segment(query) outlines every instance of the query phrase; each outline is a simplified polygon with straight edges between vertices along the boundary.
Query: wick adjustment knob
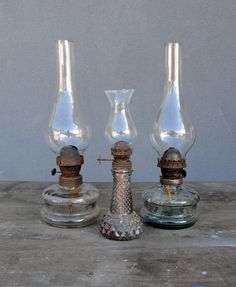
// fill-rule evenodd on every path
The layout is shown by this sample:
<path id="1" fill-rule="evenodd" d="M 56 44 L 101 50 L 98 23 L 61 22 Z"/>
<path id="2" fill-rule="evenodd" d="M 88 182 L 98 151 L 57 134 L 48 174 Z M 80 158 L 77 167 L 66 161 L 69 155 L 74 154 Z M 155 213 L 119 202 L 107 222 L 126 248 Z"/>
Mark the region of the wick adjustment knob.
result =
<path id="1" fill-rule="evenodd" d="M 53 176 L 57 173 L 61 173 L 59 170 L 58 172 L 56 168 L 53 168 L 51 171 L 51 175 Z"/>
<path id="2" fill-rule="evenodd" d="M 100 155 L 97 159 L 97 160 L 99 163 L 100 165 L 102 162 L 103 161 L 113 161 L 113 159 L 107 158 L 102 158 Z"/>

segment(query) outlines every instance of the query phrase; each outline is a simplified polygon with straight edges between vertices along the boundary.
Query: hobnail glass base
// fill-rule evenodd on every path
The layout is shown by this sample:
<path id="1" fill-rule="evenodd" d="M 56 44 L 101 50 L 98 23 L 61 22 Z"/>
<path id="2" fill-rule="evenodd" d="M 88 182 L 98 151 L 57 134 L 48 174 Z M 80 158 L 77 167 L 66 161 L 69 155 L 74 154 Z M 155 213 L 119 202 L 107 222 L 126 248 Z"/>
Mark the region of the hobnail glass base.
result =
<path id="1" fill-rule="evenodd" d="M 57 183 L 46 188 L 43 192 L 42 198 L 47 205 L 41 209 L 41 216 L 44 221 L 49 224 L 56 227 L 67 227 L 65 228 L 81 227 L 89 225 L 94 222 L 101 212 L 96 204 L 99 195 L 96 188 L 89 184 L 82 184 L 77 190 L 69 188 L 61 187 Z"/>
<path id="2" fill-rule="evenodd" d="M 146 189 L 143 194 L 144 202 L 144 207 L 141 209 L 140 214 L 144 221 L 148 223 L 161 228 L 174 229 L 179 229 L 188 227 L 194 224 L 198 219 L 198 214 L 197 205 L 199 201 L 199 196 L 197 192 L 188 186 L 182 185 L 178 187 L 168 186 L 162 185 L 158 185 L 153 187 Z"/>
<path id="3" fill-rule="evenodd" d="M 134 211 L 132 212 L 133 213 L 120 215 L 121 214 L 113 214 L 109 211 L 103 218 L 100 223 L 100 231 L 104 237 L 108 239 L 122 241 L 136 239 L 142 232 L 142 222 L 139 216 Z"/>

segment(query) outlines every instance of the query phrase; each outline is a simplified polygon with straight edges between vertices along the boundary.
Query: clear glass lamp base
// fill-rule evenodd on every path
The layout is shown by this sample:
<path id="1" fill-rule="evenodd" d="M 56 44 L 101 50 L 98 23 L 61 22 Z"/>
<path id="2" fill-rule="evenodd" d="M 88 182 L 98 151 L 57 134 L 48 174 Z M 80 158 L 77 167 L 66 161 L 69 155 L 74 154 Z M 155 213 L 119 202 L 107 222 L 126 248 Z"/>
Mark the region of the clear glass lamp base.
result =
<path id="1" fill-rule="evenodd" d="M 160 185 L 155 186 L 151 187 L 145 190 L 143 194 L 144 202 L 144 207 L 141 209 L 140 214 L 144 221 L 148 223 L 161 228 L 172 229 L 179 229 L 188 227 L 194 224 L 198 219 L 198 214 L 197 205 L 199 201 L 199 196 L 197 192 L 189 187 L 184 185 L 177 187 L 166 185 Z"/>
<path id="2" fill-rule="evenodd" d="M 44 190 L 42 197 L 46 205 L 46 206 L 41 209 L 41 216 L 44 221 L 49 224 L 56 227 L 63 227 L 68 228 L 81 227 L 89 225 L 94 222 L 101 212 L 96 204 L 99 194 L 96 188 L 89 184 L 83 184 L 77 188 L 66 188 L 56 184 L 53 185 L 51 185 Z"/>
<path id="3" fill-rule="evenodd" d="M 100 223 L 100 231 L 104 237 L 108 239 L 120 241 L 131 240 L 137 238 L 142 232 L 142 222 L 139 216 L 133 211 L 132 213 L 128 214 L 113 214 L 109 211 L 103 218 Z"/>

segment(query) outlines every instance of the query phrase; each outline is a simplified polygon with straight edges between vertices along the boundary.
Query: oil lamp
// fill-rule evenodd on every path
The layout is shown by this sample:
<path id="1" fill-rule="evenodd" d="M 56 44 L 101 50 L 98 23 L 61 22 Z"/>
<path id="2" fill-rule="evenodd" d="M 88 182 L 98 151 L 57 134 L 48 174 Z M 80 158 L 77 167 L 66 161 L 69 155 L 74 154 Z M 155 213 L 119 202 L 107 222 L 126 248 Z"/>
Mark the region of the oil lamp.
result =
<path id="1" fill-rule="evenodd" d="M 164 89 L 164 97 L 159 112 L 150 132 L 150 139 L 153 146 L 156 150 L 158 154 L 158 165 L 161 169 L 162 175 L 160 178 L 160 184 L 145 190 L 143 194 L 144 202 L 144 206 L 141 210 L 141 216 L 143 220 L 154 225 L 165 228 L 184 228 L 192 225 L 197 221 L 198 217 L 197 205 L 199 201 L 199 196 L 197 192 L 191 188 L 182 184 L 183 178 L 187 175 L 184 169 L 186 166 L 186 162 L 185 158 L 187 153 L 193 145 L 195 138 L 195 129 L 186 110 L 182 99 L 181 74 L 181 45 L 178 43 L 168 43 L 166 46 L 166 83 Z"/>
<path id="2" fill-rule="evenodd" d="M 55 184 L 51 185 L 44 190 L 42 195 L 45 205 L 41 211 L 42 219 L 47 223 L 57 227 L 79 227 L 88 225 L 94 221 L 99 215 L 99 209 L 96 203 L 98 196 L 98 191 L 92 185 L 84 183 L 80 172 L 81 167 L 84 162 L 83 154 L 88 146 L 91 134 L 90 128 L 84 120 L 76 100 L 75 91 L 73 84 L 73 42 L 66 40 L 57 40 L 58 76 L 59 79 L 57 96 L 53 106 L 46 134 L 46 139 L 51 149 L 58 155 L 56 161 L 60 169 L 59 184 Z M 56 169 L 52 169 L 52 176 L 57 173 Z"/>
<path id="3" fill-rule="evenodd" d="M 128 90 L 122 89 L 124 90 L 115 90 L 105 91 L 106 94 L 111 105 L 111 111 L 105 134 L 105 135 L 112 147 L 111 149 L 111 153 L 113 157 L 112 162 L 113 186 L 112 194 L 111 198 L 110 209 L 103 218 L 100 223 L 100 230 L 103 236 L 112 240 L 131 240 L 137 238 L 142 231 L 142 223 L 139 217 L 133 209 L 131 186 L 132 163 L 130 159 L 132 152 L 131 145 L 137 136 L 137 132 L 129 110 L 129 104 L 134 91 L 133 89 Z M 107 159 L 98 158 L 100 162 Z"/>

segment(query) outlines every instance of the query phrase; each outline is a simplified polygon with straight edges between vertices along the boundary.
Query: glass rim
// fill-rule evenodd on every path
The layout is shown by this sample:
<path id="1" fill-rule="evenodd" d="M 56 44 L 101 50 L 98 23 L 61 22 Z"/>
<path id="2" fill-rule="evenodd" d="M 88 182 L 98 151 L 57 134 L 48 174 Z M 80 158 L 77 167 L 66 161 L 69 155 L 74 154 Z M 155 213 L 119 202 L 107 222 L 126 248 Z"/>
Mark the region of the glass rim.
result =
<path id="1" fill-rule="evenodd" d="M 56 43 L 64 42 L 68 42 L 69 43 L 74 44 L 73 40 L 63 39 L 59 39 L 55 41 L 57 42 Z"/>
<path id="2" fill-rule="evenodd" d="M 167 42 L 166 41 L 165 46 L 182 46 L 182 43 L 180 42 Z"/>
<path id="3" fill-rule="evenodd" d="M 109 90 L 105 90 L 105 93 L 109 93 L 122 92 L 122 93 L 129 92 L 135 92 L 135 89 L 111 89 Z"/>

